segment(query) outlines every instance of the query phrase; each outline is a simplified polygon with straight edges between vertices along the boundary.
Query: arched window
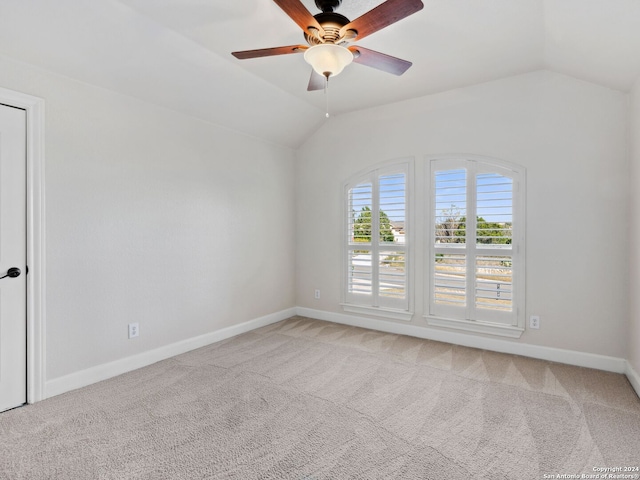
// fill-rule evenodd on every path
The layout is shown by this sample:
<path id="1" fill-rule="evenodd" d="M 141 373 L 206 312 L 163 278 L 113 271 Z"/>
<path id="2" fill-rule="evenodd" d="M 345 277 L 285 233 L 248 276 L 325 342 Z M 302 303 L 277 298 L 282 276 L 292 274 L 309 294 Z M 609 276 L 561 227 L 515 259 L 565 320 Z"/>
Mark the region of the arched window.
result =
<path id="1" fill-rule="evenodd" d="M 429 161 L 430 188 L 429 201 L 430 219 L 428 281 L 428 307 L 426 316 L 430 324 L 516 337 L 521 336 L 524 326 L 524 170 L 511 164 L 481 158 L 436 158 Z"/>
<path id="2" fill-rule="evenodd" d="M 407 210 L 408 161 L 375 169 L 357 176 L 345 185 L 346 199 L 346 217 L 344 290 L 343 307 L 348 311 L 380 315 L 393 318 L 410 319 L 409 306 L 409 230 Z"/>
<path id="3" fill-rule="evenodd" d="M 494 159 L 466 155 L 427 157 L 424 162 L 398 161 L 358 174 L 345 184 L 343 290 L 342 306 L 346 311 L 409 321 L 413 318 L 414 294 L 410 273 L 415 272 L 425 283 L 418 293 L 424 302 L 423 315 L 429 325 L 518 338 L 524 330 L 525 258 L 525 230 L 524 225 L 525 171 L 522 167 Z M 414 168 L 423 173 L 415 183 L 410 178 Z M 416 231 L 412 231 L 410 210 L 414 212 Z M 420 199 L 420 205 L 411 204 L 414 198 Z"/>

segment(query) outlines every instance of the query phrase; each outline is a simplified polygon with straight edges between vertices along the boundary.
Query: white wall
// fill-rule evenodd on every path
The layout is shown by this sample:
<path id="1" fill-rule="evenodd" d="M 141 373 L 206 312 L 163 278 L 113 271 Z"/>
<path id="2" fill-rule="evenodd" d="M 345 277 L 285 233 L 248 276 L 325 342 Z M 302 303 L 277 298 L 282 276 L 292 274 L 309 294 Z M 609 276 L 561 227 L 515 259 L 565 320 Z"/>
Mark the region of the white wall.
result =
<path id="1" fill-rule="evenodd" d="M 628 220 L 627 95 L 551 72 L 541 71 L 330 119 L 298 152 L 297 181 L 298 195 L 297 304 L 301 307 L 339 313 L 341 275 L 342 183 L 354 173 L 388 159 L 409 156 L 421 160 L 426 154 L 467 153 L 493 157 L 521 164 L 527 168 L 527 315 L 541 315 L 541 330 L 525 331 L 519 342 L 617 357 L 626 358 L 628 279 Z M 414 324 L 426 327 L 421 277 L 417 277 Z M 424 245 L 424 211 L 418 198 L 414 234 L 415 246 Z M 415 249 L 416 259 L 423 262 L 422 249 Z M 321 300 L 314 300 L 314 289 L 321 289 Z"/>
<path id="2" fill-rule="evenodd" d="M 640 306 L 633 302 L 628 326 L 628 238 L 637 239 L 640 222 L 635 222 L 632 237 L 628 235 L 627 95 L 549 72 L 538 72 L 330 119 L 299 151 L 294 165 L 294 152 L 230 130 L 0 57 L 0 86 L 42 97 L 46 100 L 46 222 L 47 247 L 46 374 L 49 381 L 296 306 L 340 313 L 342 181 L 360 170 L 393 158 L 440 153 L 474 153 L 524 164 L 528 171 L 527 314 L 541 314 L 542 329 L 525 332 L 519 342 L 626 358 L 640 372 Z M 640 89 L 636 87 L 631 116 L 635 120 L 632 186 L 640 179 Z M 418 276 L 413 324 L 429 329 L 423 319 L 424 301 Z M 639 282 L 640 258 L 632 249 L 632 302 Z M 141 337 L 128 341 L 125 326 L 134 320 L 140 322 Z M 422 234 L 424 210 L 417 210 L 414 232 Z M 633 188 L 633 218 L 638 218 L 640 198 Z M 313 289 L 322 289 L 322 299 L 314 300 Z"/>
<path id="3" fill-rule="evenodd" d="M 638 187 L 640 183 L 640 78 L 636 82 L 630 96 L 630 133 L 629 137 L 631 162 L 630 169 L 631 213 L 630 252 L 630 266 L 631 274 L 629 294 L 630 298 L 630 315 L 628 335 L 628 360 L 636 375 L 640 375 L 640 245 L 638 240 L 640 236 L 640 191 Z M 637 376 L 636 382 L 640 381 L 640 376 Z M 635 384 L 637 390 L 640 384 Z"/>
<path id="4" fill-rule="evenodd" d="M 0 83 L 2 87 L 45 98 L 46 106 L 46 371 L 48 381 L 86 369 L 294 307 L 294 152 L 277 146 L 143 102 L 0 58 Z M 127 323 L 140 322 L 140 338 L 127 340 Z"/>

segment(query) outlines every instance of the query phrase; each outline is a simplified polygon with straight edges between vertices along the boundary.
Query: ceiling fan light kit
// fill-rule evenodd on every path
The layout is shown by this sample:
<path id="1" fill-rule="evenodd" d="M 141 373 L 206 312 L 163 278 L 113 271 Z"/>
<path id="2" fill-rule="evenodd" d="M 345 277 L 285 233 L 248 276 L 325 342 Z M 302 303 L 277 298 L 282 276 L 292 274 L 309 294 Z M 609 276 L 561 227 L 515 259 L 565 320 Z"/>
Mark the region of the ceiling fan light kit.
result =
<path id="1" fill-rule="evenodd" d="M 308 90 L 319 90 L 327 86 L 317 80 L 318 75 L 325 79 L 337 75 L 348 65 L 353 62 L 357 63 L 396 75 L 401 75 L 411 66 L 410 62 L 378 52 L 354 45 L 348 46 L 352 40 L 360 40 L 422 9 L 424 5 L 421 0 L 388 0 L 352 21 L 342 15 L 334 12 L 341 4 L 343 0 L 315 0 L 316 5 L 322 12 L 313 16 L 300 0 L 272 0 L 304 31 L 304 37 L 309 47 L 301 45 L 232 52 L 237 59 L 244 59 L 304 52 L 304 58 L 313 68 Z"/>
<path id="2" fill-rule="evenodd" d="M 311 47 L 305 51 L 304 56 L 305 61 L 311 65 L 315 72 L 327 78 L 338 75 L 348 65 L 353 61 L 354 55 L 346 48 L 340 45 L 330 44 L 327 43 Z"/>

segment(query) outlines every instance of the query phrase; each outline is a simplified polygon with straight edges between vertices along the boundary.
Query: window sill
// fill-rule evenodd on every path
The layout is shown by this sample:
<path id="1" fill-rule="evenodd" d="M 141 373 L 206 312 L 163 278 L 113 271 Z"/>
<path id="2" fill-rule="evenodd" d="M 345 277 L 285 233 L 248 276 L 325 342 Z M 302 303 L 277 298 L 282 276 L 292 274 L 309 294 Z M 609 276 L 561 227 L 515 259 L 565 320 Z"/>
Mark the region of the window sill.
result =
<path id="1" fill-rule="evenodd" d="M 410 322 L 414 314 L 411 312 L 403 310 L 380 307 L 373 307 L 342 303 L 343 310 L 348 312 L 375 316 Z"/>
<path id="2" fill-rule="evenodd" d="M 450 319 L 430 316 L 424 316 L 430 326 L 441 327 L 472 332 L 512 338 L 520 338 L 525 328 L 509 325 L 505 325 L 486 323 L 475 321 Z"/>

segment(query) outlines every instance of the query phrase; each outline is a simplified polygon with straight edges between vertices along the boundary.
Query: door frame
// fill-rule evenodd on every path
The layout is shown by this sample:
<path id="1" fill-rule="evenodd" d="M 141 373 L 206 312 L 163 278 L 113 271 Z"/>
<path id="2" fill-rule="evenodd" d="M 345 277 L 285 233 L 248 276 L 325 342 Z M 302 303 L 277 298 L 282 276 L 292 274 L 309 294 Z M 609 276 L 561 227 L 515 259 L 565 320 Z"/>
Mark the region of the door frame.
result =
<path id="1" fill-rule="evenodd" d="M 27 243 L 26 248 L 28 272 L 27 283 L 27 403 L 31 404 L 46 398 L 45 385 L 46 372 L 45 353 L 46 346 L 45 337 L 45 200 L 44 163 L 44 99 L 0 87 L 0 103 L 26 110 L 26 124 L 27 218 Z"/>

